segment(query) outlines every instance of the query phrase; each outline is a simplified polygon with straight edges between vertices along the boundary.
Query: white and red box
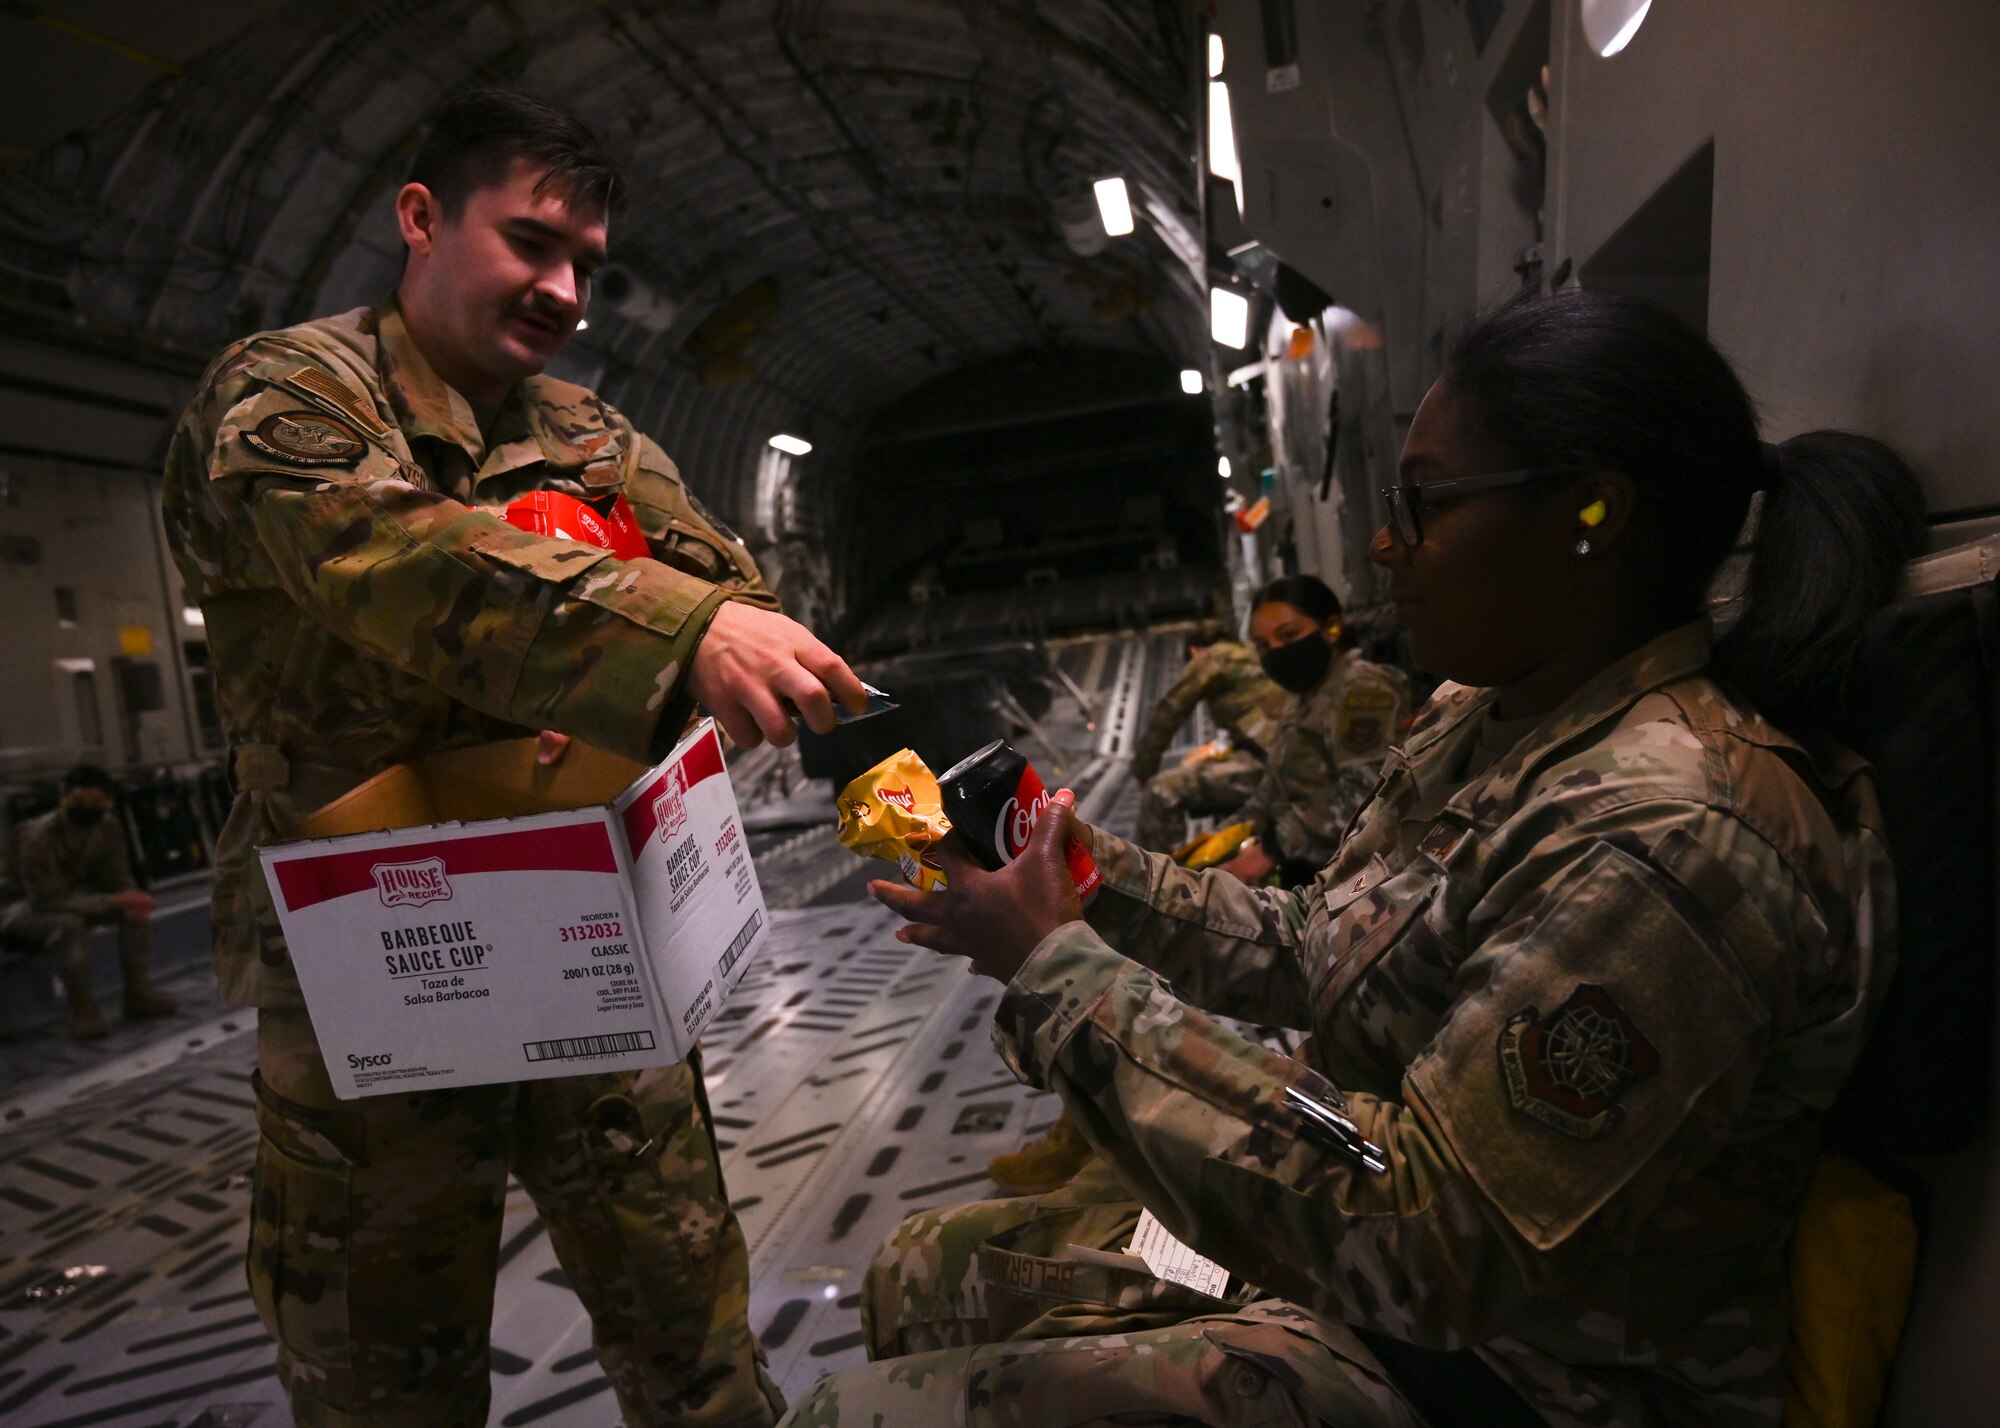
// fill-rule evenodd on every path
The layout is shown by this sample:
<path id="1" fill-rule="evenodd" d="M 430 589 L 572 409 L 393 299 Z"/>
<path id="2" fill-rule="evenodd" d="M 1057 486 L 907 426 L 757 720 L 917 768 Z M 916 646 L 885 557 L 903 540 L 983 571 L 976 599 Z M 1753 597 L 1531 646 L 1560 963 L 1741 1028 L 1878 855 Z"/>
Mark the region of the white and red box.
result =
<path id="1" fill-rule="evenodd" d="M 684 1060 L 766 939 L 768 917 L 712 721 L 703 721 L 659 764 L 631 778 L 635 764 L 576 745 L 556 772 L 535 765 L 532 740 L 438 756 L 379 775 L 303 826 L 307 835 L 373 825 L 373 829 L 278 843 L 261 849 L 265 873 L 335 1091 L 344 1098 L 656 1066 Z"/>

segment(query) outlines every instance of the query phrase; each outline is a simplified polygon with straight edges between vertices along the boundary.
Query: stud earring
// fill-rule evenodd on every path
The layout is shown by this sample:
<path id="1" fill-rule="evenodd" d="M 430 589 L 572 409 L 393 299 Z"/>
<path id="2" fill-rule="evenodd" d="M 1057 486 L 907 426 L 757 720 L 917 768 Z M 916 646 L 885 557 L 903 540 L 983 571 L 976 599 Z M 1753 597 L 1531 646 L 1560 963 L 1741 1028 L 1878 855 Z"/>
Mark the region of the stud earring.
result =
<path id="1" fill-rule="evenodd" d="M 1574 549 L 1579 556 L 1586 556 L 1590 554 L 1592 549 L 1591 542 L 1586 538 L 1579 538 L 1575 544 Z"/>

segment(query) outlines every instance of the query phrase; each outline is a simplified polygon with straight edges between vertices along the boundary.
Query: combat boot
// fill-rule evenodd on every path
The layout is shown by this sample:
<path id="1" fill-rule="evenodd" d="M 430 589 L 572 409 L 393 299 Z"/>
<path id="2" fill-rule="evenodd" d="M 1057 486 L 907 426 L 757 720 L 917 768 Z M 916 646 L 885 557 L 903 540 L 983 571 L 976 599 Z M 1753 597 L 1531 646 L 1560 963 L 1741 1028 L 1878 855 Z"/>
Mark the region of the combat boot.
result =
<path id="1" fill-rule="evenodd" d="M 150 988 L 148 967 L 144 961 L 130 961 L 123 965 L 124 980 L 123 1015 L 128 1020 L 150 1019 L 170 1016 L 179 1009 L 178 999 Z"/>
<path id="2" fill-rule="evenodd" d="M 61 978 L 70 1007 L 70 1034 L 74 1039 L 85 1040 L 103 1039 L 110 1034 L 110 1027 L 100 1012 L 88 973 L 64 972 Z"/>
<path id="3" fill-rule="evenodd" d="M 1093 1156 L 1094 1151 L 1065 1113 L 1041 1136 L 1013 1152 L 996 1157 L 989 1164 L 988 1175 L 1009 1195 L 1041 1194 L 1059 1188 L 1073 1178 Z"/>

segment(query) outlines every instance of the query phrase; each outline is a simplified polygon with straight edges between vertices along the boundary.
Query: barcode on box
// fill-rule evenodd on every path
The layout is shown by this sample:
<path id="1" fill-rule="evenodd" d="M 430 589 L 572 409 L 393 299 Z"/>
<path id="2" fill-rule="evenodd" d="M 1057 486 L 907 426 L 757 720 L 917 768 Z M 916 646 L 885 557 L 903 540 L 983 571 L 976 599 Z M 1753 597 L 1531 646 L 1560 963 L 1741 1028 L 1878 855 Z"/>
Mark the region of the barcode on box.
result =
<path id="1" fill-rule="evenodd" d="M 731 942 L 718 963 L 718 978 L 726 978 L 730 971 L 740 958 L 761 926 L 761 911 L 753 911 L 747 922 Z"/>
<path id="2" fill-rule="evenodd" d="M 655 1037 L 649 1029 L 643 1031 L 528 1042 L 523 1044 L 528 1062 L 581 1059 L 656 1049 Z"/>

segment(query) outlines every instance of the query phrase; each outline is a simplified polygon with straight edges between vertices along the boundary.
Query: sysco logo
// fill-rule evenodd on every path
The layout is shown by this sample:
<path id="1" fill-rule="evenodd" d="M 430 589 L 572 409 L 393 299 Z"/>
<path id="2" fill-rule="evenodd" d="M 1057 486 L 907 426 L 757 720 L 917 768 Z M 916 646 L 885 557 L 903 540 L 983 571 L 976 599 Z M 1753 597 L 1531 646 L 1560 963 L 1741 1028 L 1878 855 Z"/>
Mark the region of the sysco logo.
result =
<path id="1" fill-rule="evenodd" d="M 384 907 L 420 906 L 437 901 L 450 900 L 453 895 L 442 858 L 433 857 L 418 862 L 377 864 L 370 869 Z"/>
<path id="2" fill-rule="evenodd" d="M 994 826 L 994 845 L 1006 863 L 1014 861 L 1024 850 L 1040 813 L 1049 804 L 1050 796 L 1045 789 L 1024 806 L 1018 796 L 1010 797 L 1000 810 Z"/>

